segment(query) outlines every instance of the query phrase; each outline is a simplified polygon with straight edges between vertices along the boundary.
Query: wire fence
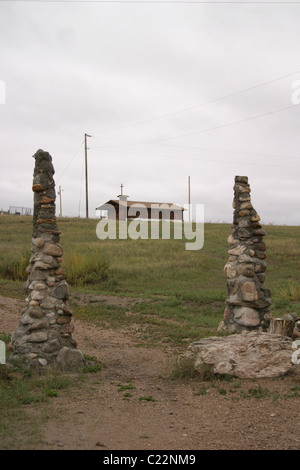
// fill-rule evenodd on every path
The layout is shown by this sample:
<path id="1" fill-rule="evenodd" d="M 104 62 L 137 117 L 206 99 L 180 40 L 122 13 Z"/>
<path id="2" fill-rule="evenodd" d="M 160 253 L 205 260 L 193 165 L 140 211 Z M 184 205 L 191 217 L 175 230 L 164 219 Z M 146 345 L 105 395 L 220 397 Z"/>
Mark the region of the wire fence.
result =
<path id="1" fill-rule="evenodd" d="M 31 208 L 24 207 L 10 206 L 9 209 L 9 214 L 20 215 L 32 215 L 33 213 L 33 209 Z"/>

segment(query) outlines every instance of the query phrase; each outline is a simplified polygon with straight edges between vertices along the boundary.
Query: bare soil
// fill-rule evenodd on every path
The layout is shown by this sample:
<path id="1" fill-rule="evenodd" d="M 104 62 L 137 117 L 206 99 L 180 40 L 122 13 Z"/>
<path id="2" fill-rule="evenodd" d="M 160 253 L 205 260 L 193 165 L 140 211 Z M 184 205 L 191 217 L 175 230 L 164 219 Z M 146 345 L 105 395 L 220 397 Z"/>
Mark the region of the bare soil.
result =
<path id="1" fill-rule="evenodd" d="M 299 450 L 300 396 L 291 396 L 293 387 L 300 387 L 299 370 L 295 369 L 295 375 L 273 380 L 243 380 L 203 382 L 171 377 L 179 349 L 171 346 L 153 347 L 139 347 L 140 340 L 133 331 L 113 330 L 97 327 L 74 318 L 75 331 L 74 336 L 78 343 L 78 347 L 84 354 L 95 357 L 104 365 L 100 372 L 88 374 L 79 386 L 61 392 L 48 403 L 48 420 L 41 419 L 41 429 L 42 443 L 37 445 L 36 450 L 223 450 Z M 0 333 L 12 334 L 19 321 L 22 303 L 17 300 L 0 296 Z M 264 397 L 246 397 L 247 391 L 260 388 L 270 392 Z M 28 411 L 42 417 L 44 405 L 28 407 Z M 118 301 L 114 297 L 106 301 Z"/>

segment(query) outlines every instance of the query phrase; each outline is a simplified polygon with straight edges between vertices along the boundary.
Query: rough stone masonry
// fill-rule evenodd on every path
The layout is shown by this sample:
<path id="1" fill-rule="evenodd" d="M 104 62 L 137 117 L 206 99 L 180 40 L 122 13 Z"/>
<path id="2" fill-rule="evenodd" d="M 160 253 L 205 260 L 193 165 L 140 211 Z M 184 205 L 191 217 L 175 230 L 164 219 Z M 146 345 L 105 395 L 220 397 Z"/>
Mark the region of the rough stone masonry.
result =
<path id="1" fill-rule="evenodd" d="M 259 329 L 263 331 L 267 331 L 272 316 L 270 310 L 271 301 L 269 289 L 264 285 L 266 266 L 266 246 L 263 239 L 266 234 L 261 225 L 259 216 L 251 204 L 250 189 L 247 176 L 236 176 L 235 179 L 233 209 L 234 207 L 233 223 L 228 241 L 230 248 L 228 252 L 230 256 L 224 268 L 225 275 L 227 279 L 227 286 L 228 296 L 224 316 L 224 321 L 219 325 L 219 330 L 224 329 L 231 333 L 237 333 L 243 330 L 252 330 Z"/>
<path id="2" fill-rule="evenodd" d="M 12 360 L 20 358 L 24 359 L 27 365 L 39 368 L 53 367 L 67 370 L 83 366 L 83 355 L 72 336 L 74 328 L 72 322 L 72 312 L 67 303 L 69 296 L 68 285 L 65 279 L 65 271 L 61 267 L 63 252 L 60 242 L 60 232 L 56 224 L 55 207 L 55 183 L 53 178 L 54 172 L 51 155 L 43 150 L 39 150 L 34 154 L 35 164 L 32 189 L 34 193 L 34 206 L 32 244 L 32 254 L 27 270 L 28 278 L 24 286 L 27 296 L 19 324 L 12 336 Z"/>

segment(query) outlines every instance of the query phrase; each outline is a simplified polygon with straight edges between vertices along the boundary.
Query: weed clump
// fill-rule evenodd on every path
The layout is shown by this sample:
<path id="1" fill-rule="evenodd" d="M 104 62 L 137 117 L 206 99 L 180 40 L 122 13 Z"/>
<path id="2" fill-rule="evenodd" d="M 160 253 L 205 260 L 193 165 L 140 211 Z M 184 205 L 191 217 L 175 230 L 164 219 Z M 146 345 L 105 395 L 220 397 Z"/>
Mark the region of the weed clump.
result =
<path id="1" fill-rule="evenodd" d="M 73 250 L 71 253 L 66 255 L 64 261 L 64 266 L 66 270 L 66 277 L 69 284 L 79 287 L 89 284 L 95 284 L 108 279 L 108 274 L 109 268 L 108 261 L 103 257 L 98 255 L 98 253 L 90 253 L 84 254 Z"/>
<path id="2" fill-rule="evenodd" d="M 5 279 L 9 279 L 15 281 L 26 281 L 28 274 L 26 273 L 26 269 L 28 266 L 31 253 L 28 249 L 17 256 L 14 252 L 10 258 L 6 253 L 2 258 L 0 265 L 0 276 Z"/>
<path id="3" fill-rule="evenodd" d="M 150 395 L 151 396 L 143 396 L 139 397 L 139 401 L 149 401 L 147 402 L 151 401 L 153 402 L 155 401 L 154 397 Z"/>
<path id="4" fill-rule="evenodd" d="M 210 381 L 215 379 L 215 374 L 213 370 L 213 366 L 209 364 L 203 364 L 195 370 L 195 368 L 193 363 L 187 359 L 181 357 L 177 362 L 176 366 L 171 375 L 172 378 L 177 379 L 175 378 L 184 379 L 197 379 L 201 381 Z"/>

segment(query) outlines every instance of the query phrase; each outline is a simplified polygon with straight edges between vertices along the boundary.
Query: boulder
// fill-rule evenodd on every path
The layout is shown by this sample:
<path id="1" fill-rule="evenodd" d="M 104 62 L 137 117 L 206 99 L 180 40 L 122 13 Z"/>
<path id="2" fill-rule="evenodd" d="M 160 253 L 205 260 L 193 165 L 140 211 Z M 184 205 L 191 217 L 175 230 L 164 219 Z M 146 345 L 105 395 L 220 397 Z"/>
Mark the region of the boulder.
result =
<path id="1" fill-rule="evenodd" d="M 187 350 L 183 355 L 179 357 L 179 366 L 181 369 L 186 368 L 193 369 L 201 374 L 204 367 L 210 366 L 214 374 L 229 374 L 235 377 L 242 378 L 268 378 L 281 376 L 286 374 L 293 367 L 292 358 L 293 351 L 292 344 L 292 339 L 286 336 L 256 331 L 252 332 L 244 332 L 241 334 L 234 334 L 227 336 L 205 338 L 195 342 L 191 343 Z"/>
<path id="2" fill-rule="evenodd" d="M 59 367 L 63 370 L 70 370 L 79 369 L 83 367 L 84 363 L 84 358 L 82 352 L 78 349 L 74 349 L 66 347 L 63 347 L 60 351 L 57 357 L 57 363 Z"/>
<path id="3" fill-rule="evenodd" d="M 234 318 L 235 322 L 241 325 L 248 327 L 255 327 L 260 324 L 260 319 L 259 314 L 256 310 L 249 307 L 234 307 L 233 311 L 234 313 Z"/>

